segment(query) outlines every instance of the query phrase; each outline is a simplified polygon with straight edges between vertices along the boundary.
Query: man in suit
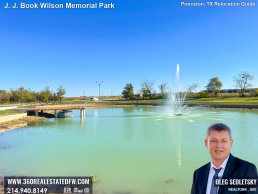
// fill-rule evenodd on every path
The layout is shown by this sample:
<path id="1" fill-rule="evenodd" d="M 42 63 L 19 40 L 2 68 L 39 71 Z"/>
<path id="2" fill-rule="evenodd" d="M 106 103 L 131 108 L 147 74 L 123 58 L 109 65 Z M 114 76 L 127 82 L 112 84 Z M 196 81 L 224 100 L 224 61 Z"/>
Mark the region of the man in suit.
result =
<path id="1" fill-rule="evenodd" d="M 216 178 L 220 177 L 230 179 L 245 179 L 252 178 L 257 180 L 258 176 L 256 166 L 253 164 L 233 156 L 230 152 L 233 144 L 233 140 L 231 134 L 231 129 L 226 125 L 222 123 L 217 123 L 210 126 L 207 130 L 207 135 L 205 140 L 205 144 L 211 156 L 211 161 L 198 169 L 194 172 L 192 185 L 191 194 L 234 194 L 243 193 L 258 194 L 258 188 L 251 192 L 246 191 L 244 192 L 242 191 L 230 190 L 229 187 L 223 186 L 216 187 L 213 183 Z M 238 188 L 243 187 L 247 187 L 245 186 L 239 186 Z"/>

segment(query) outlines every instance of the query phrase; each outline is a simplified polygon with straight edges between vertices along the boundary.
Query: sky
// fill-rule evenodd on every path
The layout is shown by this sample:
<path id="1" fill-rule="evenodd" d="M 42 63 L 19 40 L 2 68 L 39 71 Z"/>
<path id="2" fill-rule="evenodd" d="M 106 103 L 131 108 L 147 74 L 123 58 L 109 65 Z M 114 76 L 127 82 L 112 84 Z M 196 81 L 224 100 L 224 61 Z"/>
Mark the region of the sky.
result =
<path id="1" fill-rule="evenodd" d="M 66 89 L 66 96 L 98 96 L 99 86 L 96 82 L 103 81 L 100 88 L 104 96 L 113 95 L 120 95 L 126 83 L 132 83 L 135 92 L 139 92 L 143 81 L 155 81 L 155 91 L 159 92 L 158 85 L 165 81 L 172 91 L 175 87 L 176 64 L 180 63 L 180 86 L 183 90 L 193 83 L 199 83 L 198 91 L 204 90 L 210 78 L 217 76 L 222 83 L 224 89 L 235 88 L 232 78 L 245 70 L 255 77 L 252 87 L 258 87 L 258 2 L 255 6 L 223 7 L 191 7 L 181 6 L 181 1 L 175 0 L 124 0 L 104 1 L 115 5 L 115 9 L 40 9 L 4 8 L 5 4 L 13 5 L 13 1 L 1 0 L 0 8 L 0 89 L 8 91 L 12 88 L 16 89 L 22 87 L 36 91 L 43 90 L 48 85 L 53 92 L 61 85 Z M 51 0 L 47 1 L 29 0 L 21 1 L 15 1 L 18 6 L 21 2 L 30 3 L 41 3 L 45 2 L 58 3 L 99 3 L 103 1 L 74 0 L 66 1 Z"/>

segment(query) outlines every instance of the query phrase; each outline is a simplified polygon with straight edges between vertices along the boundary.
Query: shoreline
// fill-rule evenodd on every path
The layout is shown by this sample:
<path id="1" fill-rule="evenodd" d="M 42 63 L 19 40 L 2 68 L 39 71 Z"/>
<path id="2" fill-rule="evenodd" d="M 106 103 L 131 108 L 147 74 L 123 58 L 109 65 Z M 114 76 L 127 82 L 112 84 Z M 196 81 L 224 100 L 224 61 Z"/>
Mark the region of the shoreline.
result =
<path id="1" fill-rule="evenodd" d="M 0 123 L 0 133 L 4 133 L 4 132 L 12 130 L 18 128 L 26 127 L 29 123 L 32 123 L 47 120 L 45 119 L 49 119 L 45 117 L 29 116 L 24 116 L 24 117 L 17 119 L 15 119 L 13 120 Z"/>
<path id="2" fill-rule="evenodd" d="M 18 119 L 14 119 L 10 121 L 2 122 L 0 122 L 0 134 L 5 132 L 11 130 L 18 128 L 27 127 L 28 124 L 31 123 L 42 121 L 43 121 L 49 118 L 46 116 L 25 116 L 23 117 Z M 142 103 L 138 102 L 126 103 L 114 103 L 99 102 L 95 103 L 91 103 L 87 104 L 87 108 L 86 109 L 99 108 L 103 108 L 122 107 L 162 107 L 166 104 L 164 103 Z M 242 104 L 236 105 L 229 105 L 221 104 L 223 105 L 217 104 L 186 104 L 187 106 L 208 109 L 215 109 L 236 110 L 258 110 L 258 105 L 240 105 Z M 13 115 L 8 115 L 11 116 Z"/>
<path id="3" fill-rule="evenodd" d="M 93 103 L 87 104 L 87 108 L 95 108 L 114 107 L 140 107 L 151 106 L 156 107 L 158 106 L 163 107 L 167 104 L 165 103 L 143 103 L 139 102 L 123 103 L 112 103 L 100 102 L 96 102 L 98 103 Z M 233 104 L 192 104 L 188 103 L 190 104 L 183 104 L 186 105 L 189 107 L 204 108 L 224 109 L 237 110 L 258 110 L 258 105 L 247 105 L 237 104 L 239 105 Z"/>

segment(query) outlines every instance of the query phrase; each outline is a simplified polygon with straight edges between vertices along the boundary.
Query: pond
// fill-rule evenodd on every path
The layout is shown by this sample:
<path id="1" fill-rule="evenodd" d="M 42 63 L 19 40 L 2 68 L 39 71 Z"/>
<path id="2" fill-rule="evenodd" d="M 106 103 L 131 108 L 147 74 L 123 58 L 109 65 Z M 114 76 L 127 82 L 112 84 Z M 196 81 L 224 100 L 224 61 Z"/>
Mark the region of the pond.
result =
<path id="1" fill-rule="evenodd" d="M 27 127 L 8 131 L 0 135 L 0 175 L 16 175 L 22 171 L 27 176 L 86 176 L 95 175 L 99 182 L 93 185 L 93 193 L 104 194 L 122 193 L 131 194 L 183 194 L 190 193 L 193 173 L 195 169 L 210 161 L 210 157 L 205 147 L 204 142 L 207 127 L 214 123 L 223 122 L 231 127 L 234 141 L 232 154 L 238 157 L 251 162 L 258 166 L 258 151 L 258 111 L 203 109 L 194 109 L 188 116 L 170 116 L 163 107 L 142 107 L 130 108 L 110 108 L 90 109 L 86 111 L 86 118 L 82 120 L 77 110 L 72 118 L 60 119 L 50 119 L 43 122 L 32 124 Z"/>

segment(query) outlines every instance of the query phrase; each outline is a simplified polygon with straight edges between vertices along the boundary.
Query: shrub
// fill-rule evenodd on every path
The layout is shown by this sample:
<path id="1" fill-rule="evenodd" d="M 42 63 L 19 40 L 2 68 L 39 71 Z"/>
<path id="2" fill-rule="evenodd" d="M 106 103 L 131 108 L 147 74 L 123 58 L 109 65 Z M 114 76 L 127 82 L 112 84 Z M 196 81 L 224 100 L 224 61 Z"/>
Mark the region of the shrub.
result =
<path id="1" fill-rule="evenodd" d="M 257 97 L 258 95 L 258 89 L 255 89 L 253 93 L 253 96 Z"/>
<path id="2" fill-rule="evenodd" d="M 209 97 L 209 93 L 206 91 L 202 91 L 198 93 L 197 92 L 197 96 L 200 98 L 205 98 Z"/>

